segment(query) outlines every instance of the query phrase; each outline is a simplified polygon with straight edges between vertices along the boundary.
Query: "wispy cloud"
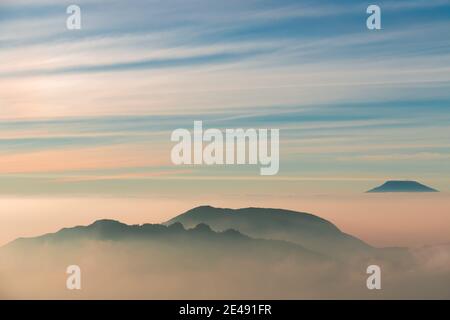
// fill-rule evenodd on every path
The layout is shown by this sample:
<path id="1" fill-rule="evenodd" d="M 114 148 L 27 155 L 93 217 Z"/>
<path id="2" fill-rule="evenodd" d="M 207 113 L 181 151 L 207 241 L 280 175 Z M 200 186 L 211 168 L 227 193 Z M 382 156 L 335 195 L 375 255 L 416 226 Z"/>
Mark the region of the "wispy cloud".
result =
<path id="1" fill-rule="evenodd" d="M 441 160 L 450 160 L 450 153 L 442 154 L 444 153 L 420 152 L 422 153 L 406 154 L 394 154 L 372 155 L 364 155 L 352 157 L 341 157 L 337 160 L 346 161 L 352 161 L 356 160 L 367 161 L 415 161 L 420 160 L 418 161 Z M 446 146 L 450 149 L 450 145 Z"/>
<path id="2" fill-rule="evenodd" d="M 0 174 L 56 175 L 67 183 L 89 179 L 108 181 L 135 179 L 204 179 L 205 185 L 226 174 L 230 177 L 251 176 L 251 167 L 237 172 L 210 168 L 206 171 L 188 169 L 177 171 L 166 170 L 170 149 L 169 132 L 178 127 L 190 128 L 194 120 L 203 120 L 207 127 L 276 127 L 282 129 L 282 181 L 299 181 L 305 177 L 362 177 L 364 172 L 383 177 L 395 173 L 422 172 L 436 178 L 438 171 L 449 172 L 447 164 L 450 96 L 450 6 L 447 1 L 382 1 L 383 29 L 374 33 L 365 28 L 366 4 L 356 1 L 341 3 L 326 1 L 210 1 L 204 0 L 134 1 L 132 5 L 123 1 L 79 0 L 82 11 L 82 30 L 72 32 L 65 29 L 66 3 L 54 0 L 7 0 L 0 3 L 0 61 Z M 158 166 L 156 172 L 134 171 L 133 167 Z M 427 161 L 433 162 L 433 169 L 420 167 Z M 73 170 L 93 170 L 92 175 Z"/>

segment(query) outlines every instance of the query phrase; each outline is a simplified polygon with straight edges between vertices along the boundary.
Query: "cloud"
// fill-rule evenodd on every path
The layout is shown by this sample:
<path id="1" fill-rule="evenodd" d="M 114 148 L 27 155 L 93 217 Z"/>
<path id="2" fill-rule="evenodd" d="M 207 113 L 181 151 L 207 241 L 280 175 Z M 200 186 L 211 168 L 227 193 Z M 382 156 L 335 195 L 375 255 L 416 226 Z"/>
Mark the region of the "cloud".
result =
<path id="1" fill-rule="evenodd" d="M 364 155 L 349 157 L 339 157 L 338 160 L 343 161 L 403 161 L 421 161 L 444 160 L 450 160 L 450 153 L 446 153 L 420 152 L 422 153 L 406 154 L 394 154 L 372 155 Z"/>
<path id="2" fill-rule="evenodd" d="M 65 4 L 55 0 L 1 2 L 0 43 L 0 98 L 1 172 L 38 174 L 46 172 L 142 166 L 165 164 L 170 146 L 167 133 L 176 128 L 190 128 L 194 120 L 203 120 L 209 127 L 281 127 L 284 172 L 293 176 L 318 176 L 324 170 L 328 176 L 352 176 L 356 171 L 377 174 L 384 169 L 373 165 L 403 160 L 415 168 L 423 161 L 443 160 L 447 148 L 450 75 L 450 25 L 447 18 L 447 4 L 442 1 L 383 1 L 383 31 L 370 33 L 365 26 L 366 9 L 360 3 L 348 2 L 339 5 L 328 1 L 205 1 L 135 1 L 132 6 L 122 1 L 110 1 L 107 6 L 97 0 L 82 1 L 82 30 L 73 33 L 65 29 Z M 134 177 L 134 173 L 110 173 L 97 175 L 112 178 Z M 448 172 L 446 165 L 441 161 L 434 169 Z M 106 150 L 104 154 L 93 152 L 92 148 Z M 221 176 L 215 172 L 207 172 L 212 176 Z M 402 170 L 413 170 L 406 165 Z"/>

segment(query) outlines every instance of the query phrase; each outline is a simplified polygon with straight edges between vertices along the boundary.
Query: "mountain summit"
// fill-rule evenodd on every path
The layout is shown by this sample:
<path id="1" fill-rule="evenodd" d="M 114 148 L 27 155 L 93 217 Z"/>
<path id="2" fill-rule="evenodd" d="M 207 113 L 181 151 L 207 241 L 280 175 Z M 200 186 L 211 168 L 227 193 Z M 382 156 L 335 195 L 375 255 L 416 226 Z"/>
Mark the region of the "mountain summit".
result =
<path id="1" fill-rule="evenodd" d="M 367 191 L 369 193 L 377 193 L 398 192 L 440 192 L 437 190 L 432 188 L 415 181 L 404 181 L 392 180 L 386 182 L 382 185 Z"/>
<path id="2" fill-rule="evenodd" d="M 335 225 L 328 221 L 312 214 L 281 209 L 261 208 L 252 208 L 233 209 L 217 208 L 209 206 L 201 206 L 190 210 L 164 223 L 166 225 L 170 225 L 177 222 L 181 223 L 187 228 L 191 228 L 201 223 L 207 224 L 215 231 L 224 231 L 228 229 L 233 229 L 254 238 L 272 239 L 288 241 L 302 246 L 310 250 L 324 254 L 334 256 L 344 256 L 370 252 L 373 248 L 359 239 L 344 233 L 338 229 Z"/>

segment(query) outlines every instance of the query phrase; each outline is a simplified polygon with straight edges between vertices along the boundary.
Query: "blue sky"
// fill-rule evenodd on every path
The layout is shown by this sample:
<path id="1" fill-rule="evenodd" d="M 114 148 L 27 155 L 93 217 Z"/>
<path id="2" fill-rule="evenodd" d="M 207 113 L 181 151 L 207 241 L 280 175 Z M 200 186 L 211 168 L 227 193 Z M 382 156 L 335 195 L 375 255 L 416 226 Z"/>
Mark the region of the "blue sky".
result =
<path id="1" fill-rule="evenodd" d="M 0 174 L 0 194 L 75 193 L 156 192 L 162 184 L 167 185 L 167 192 L 194 182 L 200 191 L 206 191 L 226 177 L 255 184 L 258 168 L 246 167 L 199 167 L 182 169 L 170 165 L 170 132 L 177 128 L 192 128 L 193 120 L 203 120 L 205 127 L 228 128 L 281 128 L 281 172 L 272 181 L 333 181 L 365 181 L 363 186 L 357 183 L 346 185 L 353 192 L 361 192 L 367 186 L 389 178 L 420 180 L 449 191 L 450 164 L 450 2 L 441 0 L 381 1 L 377 2 L 353 1 L 196 1 L 76 1 L 82 12 L 82 30 L 70 31 L 65 28 L 66 8 L 72 1 L 40 0 L 5 0 L 0 5 Z M 382 30 L 371 31 L 366 28 L 366 9 L 369 4 L 378 4 L 382 11 Z M 224 183 L 220 190 L 234 187 Z M 118 185 L 127 187 L 118 191 Z"/>

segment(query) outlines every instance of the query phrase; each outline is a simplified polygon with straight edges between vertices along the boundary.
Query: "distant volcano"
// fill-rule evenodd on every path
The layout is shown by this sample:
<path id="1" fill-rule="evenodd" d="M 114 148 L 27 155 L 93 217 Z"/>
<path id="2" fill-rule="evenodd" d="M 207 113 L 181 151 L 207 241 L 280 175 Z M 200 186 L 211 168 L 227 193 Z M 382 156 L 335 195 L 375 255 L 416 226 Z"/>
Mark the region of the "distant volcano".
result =
<path id="1" fill-rule="evenodd" d="M 386 182 L 382 185 L 367 191 L 369 193 L 377 193 L 398 192 L 440 192 L 437 190 L 432 188 L 415 181 L 398 181 L 392 180 Z"/>

